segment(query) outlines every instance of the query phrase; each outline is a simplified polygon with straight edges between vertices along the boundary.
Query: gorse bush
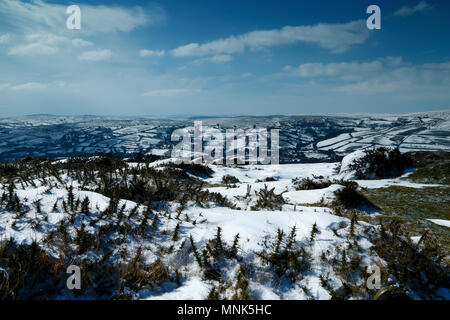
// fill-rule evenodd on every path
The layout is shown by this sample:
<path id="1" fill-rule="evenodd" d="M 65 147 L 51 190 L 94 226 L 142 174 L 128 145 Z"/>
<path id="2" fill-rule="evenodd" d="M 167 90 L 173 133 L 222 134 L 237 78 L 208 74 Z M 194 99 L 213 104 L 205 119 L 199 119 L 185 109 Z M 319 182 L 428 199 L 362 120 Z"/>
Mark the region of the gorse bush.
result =
<path id="1" fill-rule="evenodd" d="M 54 162 L 29 158 L 21 162 L 0 164 L 0 181 L 3 185 L 3 191 L 0 195 L 0 209 L 16 213 L 16 219 L 31 220 L 24 216 L 32 209 L 37 215 L 29 222 L 37 229 L 42 222 L 48 230 L 41 244 L 19 245 L 12 240 L 0 242 L 0 299 L 10 299 L 51 298 L 61 295 L 65 289 L 66 267 L 73 262 L 83 268 L 82 288 L 92 297 L 103 298 L 129 298 L 126 290 L 139 290 L 145 287 L 156 286 L 165 281 L 180 281 L 181 277 L 177 270 L 169 270 L 161 258 L 150 263 L 144 259 L 144 251 L 130 252 L 125 248 L 128 240 L 141 241 L 158 237 L 172 244 L 172 248 L 162 248 L 152 255 L 169 254 L 178 254 L 177 244 L 180 239 L 181 220 L 170 233 L 159 229 L 159 213 L 153 213 L 154 209 L 167 208 L 167 203 L 174 200 L 184 204 L 188 202 L 203 206 L 233 206 L 222 194 L 208 192 L 204 187 L 205 183 L 195 176 L 210 176 L 212 171 L 209 167 L 201 165 L 170 165 L 154 168 L 144 162 L 136 166 L 129 166 L 123 160 L 102 156 L 89 158 L 78 157 Z M 67 216 L 58 224 L 51 226 L 46 222 L 49 213 L 42 211 L 40 200 L 35 201 L 31 208 L 22 203 L 22 199 L 17 196 L 17 188 L 37 187 L 46 186 L 50 193 L 53 187 L 67 191 L 65 196 L 54 201 L 51 212 L 64 212 Z M 80 190 L 94 191 L 110 198 L 109 205 L 103 210 L 95 209 L 88 196 L 78 196 Z M 134 208 L 125 210 L 124 199 L 138 202 Z M 81 292 L 74 291 L 75 296 Z M 49 250 L 44 251 L 42 245 Z"/>
<path id="2" fill-rule="evenodd" d="M 195 176 L 210 177 L 213 171 L 207 166 L 196 164 L 167 164 L 160 168 L 150 167 L 148 163 L 142 163 L 138 166 L 129 167 L 123 160 L 107 157 L 79 158 L 70 158 L 62 162 L 53 162 L 42 160 L 35 160 L 3 166 L 14 167 L 15 184 L 22 184 L 24 187 L 35 184 L 34 180 L 40 180 L 50 187 L 49 179 L 54 178 L 63 186 L 62 176 L 66 175 L 79 183 L 82 190 L 93 191 L 114 199 L 125 199 L 151 206 L 170 201 L 179 201 L 185 203 L 189 200 L 205 206 L 213 202 L 225 206 L 234 207 L 227 199 L 219 194 L 209 192 L 202 187 L 206 184 Z M 65 203 L 65 210 L 73 211 L 77 200 L 70 197 Z M 11 175 L 0 175 L 0 181 L 11 182 Z M 11 207 L 15 199 L 9 196 Z M 80 204 L 84 200 L 80 199 Z"/>
<path id="3" fill-rule="evenodd" d="M 380 232 L 375 234 L 370 241 L 375 244 L 372 249 L 382 258 L 387 262 L 387 267 L 385 271 L 391 277 L 399 282 L 405 290 L 412 291 L 420 294 L 422 298 L 429 297 L 436 288 L 446 288 L 450 282 L 450 275 L 448 265 L 442 263 L 445 253 L 440 251 L 432 234 L 428 231 L 424 232 L 417 244 L 412 243 L 408 231 L 404 229 L 399 219 L 393 219 L 387 223 L 382 220 L 380 222 Z"/>
<path id="4" fill-rule="evenodd" d="M 267 177 L 263 179 L 258 179 L 254 182 L 271 182 L 278 181 L 279 179 L 275 177 Z"/>
<path id="5" fill-rule="evenodd" d="M 226 185 L 227 187 L 231 187 L 233 185 L 237 183 L 240 183 L 239 179 L 234 176 L 230 175 L 224 175 L 222 178 L 222 183 Z"/>
<path id="6" fill-rule="evenodd" d="M 380 209 L 367 199 L 362 193 L 358 191 L 358 184 L 353 181 L 340 181 L 339 183 L 345 187 L 334 192 L 335 198 L 332 204 L 334 206 L 341 206 L 346 209 L 358 209 L 364 207 L 367 209 Z"/>
<path id="7" fill-rule="evenodd" d="M 264 185 L 264 188 L 258 191 L 254 191 L 257 197 L 256 202 L 251 208 L 253 210 L 282 210 L 282 205 L 286 203 L 286 202 L 282 194 L 277 194 L 274 192 L 275 188 L 269 189 L 267 185 Z"/>
<path id="8" fill-rule="evenodd" d="M 263 263 L 269 266 L 277 277 L 287 277 L 292 283 L 302 278 L 305 273 L 310 270 L 311 264 L 311 254 L 308 247 L 300 244 L 296 239 L 296 227 L 294 226 L 291 230 L 290 234 L 286 236 L 284 232 L 279 229 L 275 238 L 267 244 L 267 249 L 257 254 Z"/>
<path id="9" fill-rule="evenodd" d="M 228 263 L 235 261 L 239 259 L 238 251 L 239 249 L 239 234 L 236 234 L 232 245 L 228 245 L 222 238 L 222 229 L 218 227 L 215 237 L 206 242 L 203 248 L 199 248 L 191 235 L 190 238 L 190 247 L 195 259 L 202 271 L 204 279 L 216 281 L 221 283 L 223 279 L 222 270 L 221 272 L 222 267 Z M 217 296 L 220 292 L 212 292 Z"/>
<path id="10" fill-rule="evenodd" d="M 391 149 L 393 150 L 383 147 L 379 147 L 381 148 L 366 149 L 364 156 L 356 160 L 349 166 L 350 170 L 354 170 L 357 178 L 362 179 L 388 178 L 397 177 L 403 174 L 406 169 L 412 167 L 413 161 L 409 155 L 400 153 L 399 148 Z"/>
<path id="11" fill-rule="evenodd" d="M 206 165 L 191 163 L 182 163 L 178 164 L 172 163 L 165 165 L 170 168 L 179 169 L 183 171 L 198 177 L 208 178 L 212 176 L 213 170 L 209 167 Z"/>
<path id="12" fill-rule="evenodd" d="M 30 245 L 19 245 L 12 239 L 6 241 L 0 242 L 0 277 L 2 277 L 2 283 L 0 287 L 0 299 L 10 300 L 44 298 L 45 296 L 57 293 L 66 284 L 61 280 L 65 278 L 65 262 L 50 256 L 40 248 L 35 241 Z"/>
<path id="13" fill-rule="evenodd" d="M 329 180 L 324 180 L 322 179 L 318 180 L 307 177 L 308 178 L 298 179 L 300 178 L 293 179 L 293 183 L 296 190 L 310 190 L 321 189 L 329 187 L 329 186 L 334 183 Z"/>

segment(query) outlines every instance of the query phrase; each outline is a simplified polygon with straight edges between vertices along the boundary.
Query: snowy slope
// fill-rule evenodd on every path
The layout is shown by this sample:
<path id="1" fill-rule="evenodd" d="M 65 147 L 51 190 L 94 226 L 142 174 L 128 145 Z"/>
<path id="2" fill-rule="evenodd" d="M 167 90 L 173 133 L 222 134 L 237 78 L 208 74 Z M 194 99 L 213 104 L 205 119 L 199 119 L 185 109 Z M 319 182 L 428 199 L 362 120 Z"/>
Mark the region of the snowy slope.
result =
<path id="1" fill-rule="evenodd" d="M 224 243 L 232 244 L 239 233 L 238 260 L 224 260 L 220 267 L 222 271 L 222 281 L 235 283 L 241 264 L 252 266 L 255 270 L 248 280 L 248 288 L 252 299 L 331 299 L 334 290 L 340 289 L 345 281 L 342 274 L 327 261 L 342 261 L 342 252 L 352 253 L 354 258 L 360 259 L 359 268 L 363 270 L 373 264 L 385 265 L 385 261 L 372 251 L 373 244 L 371 239 L 379 228 L 361 221 L 352 223 L 350 218 L 335 215 L 332 209 L 325 205 L 333 202 L 335 192 L 344 187 L 335 183 L 325 189 L 309 190 L 296 190 L 291 179 L 318 176 L 328 179 L 352 177 L 347 164 L 360 153 L 345 157 L 339 174 L 335 169 L 337 163 L 305 164 L 296 164 L 273 166 L 251 166 L 239 167 L 211 166 L 213 173 L 211 177 L 201 179 L 206 183 L 205 190 L 222 194 L 233 204 L 234 209 L 212 204 L 205 206 L 188 201 L 178 215 L 179 202 L 172 201 L 154 211 L 152 217 L 158 214 L 158 233 L 151 237 L 113 233 L 109 239 L 113 253 L 111 257 L 113 263 L 125 262 L 120 253 L 124 250 L 132 256 L 142 249 L 144 262 L 151 265 L 159 258 L 168 266 L 169 273 L 181 271 L 182 275 L 180 282 L 165 281 L 156 287 L 146 287 L 136 291 L 128 291 L 135 299 L 206 299 L 213 288 L 219 285 L 217 281 L 203 278 L 203 272 L 191 252 L 190 236 L 198 248 L 205 247 L 221 228 Z M 86 190 L 74 176 L 63 174 L 60 181 L 50 177 L 44 186 L 42 179 L 35 179 L 31 185 L 16 184 L 16 193 L 25 210 L 21 213 L 2 209 L 0 216 L 0 239 L 14 238 L 19 244 L 30 244 L 34 241 L 53 257 L 60 258 L 63 253 L 59 247 L 45 245 L 49 234 L 56 232 L 62 223 L 72 220 L 72 225 L 67 228 L 68 234 L 75 238 L 81 228 L 94 237 L 110 225 L 120 224 L 126 229 L 138 228 L 149 208 L 128 200 L 120 200 L 117 205 L 122 210 L 119 215 L 104 216 L 103 212 L 108 208 L 111 199 L 97 192 Z M 258 253 L 268 250 L 267 242 L 271 242 L 280 229 L 287 236 L 295 226 L 295 243 L 308 249 L 308 271 L 297 281 L 291 283 L 284 278 L 275 277 L 272 269 L 263 263 Z M 277 210 L 253 209 L 258 199 L 257 193 L 266 188 L 284 196 L 285 201 Z M 69 196 L 68 186 L 73 186 L 73 197 L 80 200 L 89 199 L 89 214 L 76 214 L 63 210 L 63 204 Z M 364 187 L 377 188 L 391 184 L 413 186 L 419 188 L 424 186 L 397 179 L 358 182 Z M 234 175 L 240 182 L 228 188 L 222 184 L 222 178 L 226 175 Z M 95 260 L 101 260 L 105 252 L 99 251 L 88 251 L 81 256 Z M 171 160 L 156 161 L 149 166 L 162 170 Z M 63 298 L 74 298 L 72 292 L 64 289 L 61 294 Z M 223 296 L 232 299 L 233 290 L 224 289 Z M 171 235 L 179 225 L 178 239 L 172 239 Z M 357 251 L 354 247 L 356 242 L 350 242 L 353 233 L 357 236 Z M 359 285 L 364 286 L 364 277 L 355 280 Z M 139 168 L 137 163 L 128 163 L 129 168 Z M 179 248 L 179 251 L 167 251 L 168 247 Z M 80 298 L 90 298 L 89 292 Z M 168 253 L 163 255 L 159 254 L 162 250 Z M 65 163 L 64 159 L 54 163 Z M 327 278 L 325 288 L 323 277 Z"/>

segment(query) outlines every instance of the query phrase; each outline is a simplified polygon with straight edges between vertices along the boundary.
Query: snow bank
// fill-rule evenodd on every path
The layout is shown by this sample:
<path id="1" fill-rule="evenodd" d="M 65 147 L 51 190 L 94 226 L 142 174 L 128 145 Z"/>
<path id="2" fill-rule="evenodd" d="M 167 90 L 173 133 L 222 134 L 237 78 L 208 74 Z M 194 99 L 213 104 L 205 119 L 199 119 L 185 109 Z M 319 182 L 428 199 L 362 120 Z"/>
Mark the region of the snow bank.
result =
<path id="1" fill-rule="evenodd" d="M 362 150 L 358 150 L 347 155 L 342 159 L 341 168 L 339 173 L 337 177 L 338 179 L 351 180 L 356 179 L 356 175 L 355 170 L 350 169 L 350 165 L 356 160 L 357 160 L 361 158 L 365 155 L 365 153 L 363 149 Z"/>
<path id="2" fill-rule="evenodd" d="M 435 219 L 426 219 L 429 221 L 434 223 L 438 225 L 444 226 L 450 228 L 450 222 L 449 220 Z"/>
<path id="3" fill-rule="evenodd" d="M 290 203 L 297 204 L 313 204 L 318 203 L 323 201 L 325 203 L 330 203 L 334 198 L 334 192 L 335 192 L 345 187 L 339 185 L 334 184 L 324 189 L 291 191 L 284 193 L 284 198 L 288 200 Z"/>

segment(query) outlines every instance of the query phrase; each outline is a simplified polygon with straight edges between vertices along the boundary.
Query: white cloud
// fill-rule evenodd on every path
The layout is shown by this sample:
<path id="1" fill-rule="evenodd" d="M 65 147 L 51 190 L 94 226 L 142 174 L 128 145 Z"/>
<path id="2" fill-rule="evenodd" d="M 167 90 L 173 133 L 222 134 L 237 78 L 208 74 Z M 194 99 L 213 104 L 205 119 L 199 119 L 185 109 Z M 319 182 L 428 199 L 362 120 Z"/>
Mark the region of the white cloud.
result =
<path id="1" fill-rule="evenodd" d="M 430 97 L 447 92 L 450 85 L 450 60 L 441 63 L 413 64 L 405 62 L 401 57 L 386 57 L 371 61 L 359 62 L 358 61 L 329 63 L 304 63 L 297 67 L 285 66 L 280 74 L 276 74 L 272 79 L 282 77 L 301 78 L 300 86 L 314 85 L 315 89 L 327 94 L 331 92 L 350 95 L 364 95 L 383 94 L 402 95 L 406 97 L 420 92 Z"/>
<path id="2" fill-rule="evenodd" d="M 373 73 L 365 78 L 357 81 L 350 81 L 347 83 L 343 82 L 330 90 L 332 91 L 350 94 L 360 94 L 367 95 L 381 93 L 406 94 L 404 95 L 421 93 L 429 95 L 431 98 L 436 93 L 448 92 L 448 87 L 450 87 L 450 61 L 438 64 L 410 65 L 406 64 L 393 68 L 385 68 Z"/>
<path id="3" fill-rule="evenodd" d="M 418 12 L 419 12 L 432 9 L 434 7 L 425 1 L 421 1 L 421 2 L 417 4 L 418 5 L 412 7 L 404 6 L 402 7 L 394 13 L 394 15 L 406 17 L 404 16 L 410 16 Z"/>
<path id="4" fill-rule="evenodd" d="M 138 6 L 132 8 L 128 8 L 119 6 L 106 6 L 102 5 L 96 6 L 80 4 L 82 20 L 80 33 L 114 32 L 119 31 L 124 32 L 128 32 L 140 27 L 160 22 L 165 19 L 165 15 L 161 9 L 157 7 L 145 10 Z M 47 30 L 50 28 L 54 32 L 66 31 L 65 30 L 67 16 L 66 11 L 66 5 L 50 3 L 40 0 L 32 0 L 28 2 L 17 0 L 2 0 L 0 3 L 0 20 L 4 21 L 16 29 L 36 30 L 40 28 Z"/>
<path id="5" fill-rule="evenodd" d="M 10 34 L 2 34 L 4 35 L 0 35 L 0 44 L 3 44 L 9 42 L 10 38 Z"/>
<path id="6" fill-rule="evenodd" d="M 86 61 L 100 61 L 109 59 L 112 55 L 113 54 L 110 50 L 104 49 L 105 50 L 88 51 L 83 53 L 79 56 L 78 57 L 79 60 Z"/>
<path id="7" fill-rule="evenodd" d="M 92 45 L 92 43 L 78 38 L 74 39 L 70 39 L 66 37 L 43 33 L 32 33 L 25 36 L 28 43 L 16 46 L 10 49 L 8 53 L 10 55 L 18 55 L 22 56 L 29 55 L 49 55 L 57 53 L 60 49 L 65 47 L 67 48 L 76 47 L 74 48 L 84 47 Z"/>
<path id="8" fill-rule="evenodd" d="M 140 7 L 135 7 L 130 9 L 121 7 L 93 6 L 87 6 L 83 5 L 82 12 L 83 17 L 82 24 L 82 29 L 86 29 L 87 32 L 114 32 L 118 31 L 125 32 L 129 32 L 139 27 L 140 27 L 155 23 L 163 18 L 162 17 L 152 16 Z"/>
<path id="9" fill-rule="evenodd" d="M 73 88 L 77 85 L 74 83 L 68 83 L 62 80 L 54 80 L 56 81 L 44 82 L 28 82 L 12 84 L 10 83 L 6 83 L 0 84 L 0 91 L 3 90 L 19 91 L 28 90 L 37 90 L 49 88 L 52 88 L 52 93 L 57 89 L 69 88 Z"/>
<path id="10" fill-rule="evenodd" d="M 139 51 L 139 55 L 142 57 L 160 57 L 165 55 L 165 51 L 163 50 L 150 50 L 144 49 Z"/>
<path id="11" fill-rule="evenodd" d="M 253 74 L 250 72 L 246 72 L 242 74 L 241 75 L 242 78 L 247 78 L 252 76 Z"/>
<path id="12" fill-rule="evenodd" d="M 429 63 L 422 65 L 423 68 L 428 69 L 435 69 L 450 70 L 450 60 L 449 62 L 439 63 Z"/>
<path id="13" fill-rule="evenodd" d="M 38 89 L 43 89 L 47 87 L 47 85 L 42 83 L 34 82 L 29 82 L 24 84 L 16 85 L 11 87 L 12 90 L 21 90 Z"/>
<path id="14" fill-rule="evenodd" d="M 186 89 L 162 89 L 158 90 L 155 90 L 143 93 L 142 96 L 149 97 L 169 97 L 183 95 L 191 92 L 190 90 Z"/>
<path id="15" fill-rule="evenodd" d="M 395 67 L 399 66 L 403 64 L 403 59 L 404 58 L 400 57 L 387 56 L 387 57 L 379 59 L 380 61 L 384 62 L 387 66 L 391 67 Z"/>
<path id="16" fill-rule="evenodd" d="M 354 74 L 358 74 L 363 75 L 370 73 L 376 72 L 382 70 L 384 66 L 381 61 L 375 60 L 377 61 L 365 62 L 351 62 L 331 63 L 327 64 L 317 63 L 308 63 L 302 64 L 295 68 L 291 66 L 287 66 L 282 69 L 288 72 L 291 76 L 308 77 L 315 77 L 346 76 Z"/>
<path id="17" fill-rule="evenodd" d="M 228 62 L 232 60 L 232 56 L 228 55 L 214 55 L 206 60 L 214 63 L 224 63 Z"/>
<path id="18" fill-rule="evenodd" d="M 84 47 L 92 45 L 92 43 L 88 41 L 86 41 L 82 39 L 76 38 L 78 39 L 74 39 L 70 40 L 71 44 L 75 47 Z"/>
<path id="19" fill-rule="evenodd" d="M 236 36 L 216 40 L 202 44 L 192 43 L 176 48 L 170 52 L 175 56 L 202 56 L 209 55 L 230 54 L 242 52 L 247 49 L 251 50 L 280 45 L 291 44 L 301 42 L 313 43 L 330 50 L 334 53 L 339 53 L 347 51 L 353 45 L 364 43 L 367 39 L 369 35 L 364 20 L 359 20 L 343 24 L 325 24 L 325 23 L 309 26 L 286 26 L 281 29 L 255 31 Z"/>
<path id="20" fill-rule="evenodd" d="M 233 57 L 230 55 L 213 55 L 215 56 L 200 58 L 201 59 L 196 59 L 183 66 L 180 67 L 179 70 L 184 70 L 190 66 L 197 66 L 206 63 L 224 64 L 229 62 L 233 60 Z"/>
<path id="21" fill-rule="evenodd" d="M 231 61 L 234 58 L 230 55 L 215 55 L 213 56 L 195 60 L 192 62 L 195 64 L 201 64 L 207 62 L 209 62 L 219 64 L 223 64 Z"/>
<path id="22" fill-rule="evenodd" d="M 37 43 L 32 43 L 24 45 L 13 47 L 13 48 L 9 50 L 8 54 L 11 55 L 17 55 L 21 56 L 30 55 L 48 55 L 55 54 L 59 49 L 55 47 L 47 45 L 47 44 L 36 42 Z"/>
<path id="23" fill-rule="evenodd" d="M 349 94 L 361 94 L 366 95 L 382 93 L 388 93 L 396 91 L 398 92 L 408 84 L 408 83 L 404 81 L 394 81 L 396 82 L 389 81 L 385 81 L 381 79 L 370 79 L 370 80 L 349 84 L 342 85 L 331 89 L 331 91 Z"/>

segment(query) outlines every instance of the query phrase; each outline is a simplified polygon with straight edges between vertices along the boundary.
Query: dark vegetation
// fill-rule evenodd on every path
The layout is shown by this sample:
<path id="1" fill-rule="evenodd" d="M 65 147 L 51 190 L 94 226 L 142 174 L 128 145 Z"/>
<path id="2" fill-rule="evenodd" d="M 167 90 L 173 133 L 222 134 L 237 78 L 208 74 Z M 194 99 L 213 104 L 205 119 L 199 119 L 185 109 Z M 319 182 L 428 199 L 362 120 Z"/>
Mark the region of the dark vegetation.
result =
<path id="1" fill-rule="evenodd" d="M 166 165 L 166 167 L 174 169 L 178 169 L 185 172 L 190 174 L 196 176 L 196 177 L 207 178 L 211 177 L 213 170 L 209 167 L 205 165 L 200 164 L 188 163 L 184 163 L 176 164 L 171 162 Z"/>
<path id="2" fill-rule="evenodd" d="M 447 255 L 450 255 L 450 232 L 448 228 L 433 223 L 425 219 L 439 219 L 448 220 L 450 207 L 450 189 L 448 186 L 444 187 L 434 187 L 412 188 L 397 186 L 392 186 L 385 188 L 363 190 L 363 193 L 370 201 L 377 204 L 381 209 L 386 221 L 393 219 L 399 219 L 405 227 L 406 227 L 413 233 L 420 234 L 428 230 L 433 233 L 441 247 Z"/>
<path id="3" fill-rule="evenodd" d="M 424 232 L 419 243 L 410 242 L 408 230 L 398 221 L 379 221 L 379 228 L 363 226 L 358 222 L 358 217 L 353 213 L 350 223 L 338 231 L 342 234 L 346 228 L 346 243 L 337 247 L 334 255 L 327 251 L 321 253 L 321 261 L 327 266 L 328 271 L 320 275 L 321 286 L 328 291 L 333 299 L 372 299 L 404 299 L 419 298 L 424 299 L 437 298 L 435 289 L 447 287 L 450 280 L 449 268 L 443 261 L 443 257 L 432 234 Z M 230 291 L 236 292 L 231 299 L 251 299 L 253 295 L 248 285 L 250 281 L 257 281 L 258 277 L 265 275 L 267 280 L 286 288 L 295 286 L 311 273 L 312 254 L 317 235 L 322 232 L 314 224 L 307 241 L 296 241 L 297 231 L 294 226 L 288 234 L 279 229 L 276 235 L 267 235 L 263 242 L 263 251 L 255 253 L 262 264 L 262 269 L 256 266 L 250 261 L 245 261 L 240 253 L 238 234 L 231 246 L 226 244 L 221 240 L 221 232 L 219 228 L 216 237 L 208 242 L 202 250 L 197 247 L 191 237 L 191 247 L 198 264 L 203 271 L 204 278 L 213 281 L 214 285 L 209 295 L 208 299 L 228 299 Z M 370 250 L 388 263 L 385 267 L 381 262 L 377 264 L 381 271 L 381 287 L 395 289 L 380 298 L 378 289 L 368 289 L 365 282 L 368 276 L 367 269 L 362 260 L 359 242 L 364 236 L 375 244 Z M 241 265 L 237 279 L 228 279 L 222 271 L 234 263 Z M 311 294 L 307 287 L 301 286 L 307 297 Z M 357 228 L 365 230 L 363 236 L 355 232 Z M 331 272 L 339 276 L 339 280 L 331 278 Z"/>
<path id="4" fill-rule="evenodd" d="M 151 168 L 148 162 L 141 162 L 138 166 L 130 167 L 122 160 L 108 157 L 91 158 L 71 158 L 64 162 L 52 162 L 45 160 L 29 158 L 19 162 L 0 164 L 0 179 L 5 188 L 0 199 L 0 210 L 17 212 L 16 219 L 22 219 L 31 208 L 23 204 L 16 193 L 16 188 L 40 185 L 46 186 L 49 191 L 53 187 L 68 189 L 67 197 L 56 201 L 52 210 L 68 213 L 69 217 L 61 221 L 58 227 L 48 231 L 43 243 L 27 245 L 18 245 L 12 240 L 0 238 L 0 299 L 46 299 L 56 296 L 65 290 L 66 270 L 68 265 L 75 264 L 83 268 L 82 292 L 73 291 L 75 295 L 84 294 L 99 298 L 131 298 L 127 292 L 145 287 L 154 287 L 165 281 L 180 281 L 178 270 L 169 269 L 161 258 L 146 264 L 141 247 L 135 252 L 129 252 L 126 244 L 129 239 L 140 240 L 159 239 L 174 244 L 179 241 L 181 219 L 171 234 L 159 229 L 159 213 L 173 220 L 167 208 L 169 202 L 174 201 L 180 204 L 178 220 L 185 204 L 190 203 L 205 207 L 212 205 L 233 207 L 226 198 L 217 193 L 211 193 L 203 188 L 204 182 L 196 177 L 210 176 L 212 171 L 209 167 L 201 165 L 168 165 L 161 168 Z M 111 198 L 109 206 L 103 211 L 89 209 L 89 198 L 76 198 L 72 185 L 66 185 L 66 175 L 80 184 L 79 190 L 94 191 Z M 41 212 L 39 200 L 35 203 L 36 219 L 24 218 L 37 229 L 45 223 L 47 213 Z M 128 199 L 136 202 L 137 206 L 128 213 L 124 213 L 125 206 L 120 204 L 119 199 Z M 168 253 L 175 253 L 180 250 L 171 245 L 166 249 Z M 48 248 L 57 254 L 51 255 L 40 246 Z M 159 256 L 165 254 L 163 249 L 152 254 Z"/>
<path id="5" fill-rule="evenodd" d="M 350 165 L 350 169 L 355 170 L 357 179 L 376 179 L 397 177 L 403 174 L 407 168 L 412 168 L 413 164 L 412 158 L 407 154 L 401 154 L 398 148 L 392 150 L 384 147 L 379 148 L 365 149 L 365 155 L 359 159 L 355 160 L 353 164 Z"/>
<path id="6" fill-rule="evenodd" d="M 275 177 L 267 177 L 263 179 L 258 179 L 254 182 L 260 183 L 258 182 L 271 182 L 278 181 L 279 179 Z"/>
<path id="7" fill-rule="evenodd" d="M 257 254 L 264 264 L 268 265 L 275 275 L 279 278 L 286 277 L 290 282 L 294 283 L 298 280 L 301 280 L 305 273 L 310 270 L 311 264 L 311 255 L 309 247 L 301 244 L 296 240 L 297 232 L 296 227 L 294 226 L 288 236 L 283 231 L 279 229 L 275 238 L 271 243 L 264 243 L 268 250 L 267 250 Z M 312 241 L 317 231 L 312 230 Z"/>
<path id="8" fill-rule="evenodd" d="M 234 176 L 230 175 L 224 175 L 222 178 L 222 183 L 226 185 L 229 188 L 235 185 L 235 184 L 240 182 L 238 178 Z"/>
<path id="9" fill-rule="evenodd" d="M 359 187 L 357 183 L 353 181 L 342 181 L 338 182 L 345 187 L 334 193 L 335 197 L 332 204 L 334 206 L 341 206 L 346 209 L 352 209 L 375 210 L 379 210 L 379 207 L 370 201 L 363 193 L 358 190 Z"/>
<path id="10" fill-rule="evenodd" d="M 382 270 L 386 277 L 390 276 L 398 282 L 403 289 L 414 293 L 423 299 L 432 297 L 437 288 L 447 288 L 450 281 L 449 266 L 443 262 L 444 257 L 437 244 L 435 237 L 427 231 L 423 232 L 418 243 L 414 244 L 410 239 L 410 231 L 397 219 L 391 219 L 388 224 L 381 220 L 380 223 L 381 228 L 379 232 L 374 235 L 370 240 L 375 244 L 372 248 L 379 256 L 387 262 L 387 267 Z"/>
<path id="11" fill-rule="evenodd" d="M 376 204 L 381 210 L 386 221 L 390 221 L 394 219 L 400 220 L 403 226 L 415 234 L 421 234 L 425 232 L 431 232 L 437 240 L 444 254 L 448 256 L 450 253 L 450 244 L 449 229 L 431 222 L 425 219 L 440 219 L 449 220 L 450 200 L 449 190 L 450 176 L 450 152 L 442 151 L 418 151 L 405 154 L 412 159 L 413 167 L 412 173 L 402 179 L 416 183 L 431 184 L 440 184 L 443 186 L 433 186 L 418 188 L 413 188 L 402 186 L 391 186 L 382 188 L 362 190 L 362 194 L 371 202 Z M 450 264 L 449 260 L 446 264 Z M 374 222 L 369 219 L 369 222 Z"/>
<path id="12" fill-rule="evenodd" d="M 407 154 L 413 159 L 413 167 L 415 168 L 415 172 L 408 176 L 408 179 L 414 182 L 420 183 L 441 184 L 450 185 L 450 152 L 446 151 L 437 151 L 433 152 L 421 151 L 416 152 L 411 152 Z"/>
<path id="13" fill-rule="evenodd" d="M 376 263 L 381 272 L 381 288 L 394 288 L 395 294 L 391 294 L 391 299 L 418 299 L 442 299 L 441 295 L 436 297 L 436 289 L 441 288 L 447 288 L 450 280 L 449 265 L 443 262 L 444 256 L 439 248 L 433 235 L 427 231 L 423 233 L 419 242 L 414 244 L 411 240 L 409 230 L 398 219 L 387 222 L 383 220 L 378 221 L 379 228 L 363 227 L 365 237 L 375 245 L 370 250 L 388 263 L 386 264 Z M 322 262 L 330 265 L 335 273 L 341 277 L 341 284 L 337 288 L 330 285 L 331 278 L 325 275 L 320 276 L 322 287 L 328 290 L 333 299 L 341 299 L 358 298 L 366 299 L 370 298 L 383 299 L 379 297 L 379 291 L 375 289 L 368 289 L 365 281 L 368 277 L 368 273 L 361 260 L 359 242 L 363 236 L 355 233 L 356 227 L 361 228 L 357 216 L 353 214 L 348 230 L 346 245 L 336 247 L 337 255 L 329 257 L 327 253 L 322 253 Z M 382 295 L 386 297 L 390 294 Z"/>
<path id="14" fill-rule="evenodd" d="M 282 205 L 287 203 L 282 194 L 275 194 L 275 188 L 269 189 L 267 185 L 264 185 L 264 188 L 258 191 L 254 191 L 257 197 L 256 202 L 251 208 L 251 210 L 282 210 Z"/>
<path id="15" fill-rule="evenodd" d="M 218 226 L 215 238 L 208 240 L 204 246 L 199 248 L 191 235 L 190 240 L 190 247 L 197 263 L 201 270 L 204 280 L 210 280 L 214 284 L 207 298 L 213 300 L 221 299 L 226 290 L 233 290 L 234 292 L 232 299 L 237 300 L 246 300 L 250 298 L 250 294 L 248 290 L 248 271 L 243 263 L 243 259 L 239 252 L 240 249 L 239 244 L 240 239 L 239 234 L 235 234 L 234 241 L 230 245 L 225 242 L 222 237 L 222 230 Z M 241 267 L 236 280 L 234 280 L 235 284 L 233 289 L 233 279 L 229 279 L 227 274 L 223 271 L 233 264 L 240 264 Z"/>
<path id="16" fill-rule="evenodd" d="M 15 184 L 26 186 L 35 184 L 34 179 L 41 180 L 44 186 L 52 186 L 49 178 L 53 177 L 62 185 L 62 175 L 66 174 L 81 184 L 81 190 L 94 191 L 115 200 L 122 199 L 131 200 L 152 207 L 157 207 L 169 201 L 178 201 L 185 204 L 189 199 L 200 205 L 206 205 L 210 202 L 232 207 L 226 198 L 217 193 L 211 193 L 203 189 L 204 183 L 199 177 L 211 177 L 212 170 L 207 166 L 196 164 L 167 164 L 163 170 L 151 167 L 149 162 L 143 162 L 134 167 L 129 167 L 123 160 L 109 157 L 97 157 L 93 158 L 70 158 L 65 162 L 56 163 L 44 160 L 28 159 L 15 163 L 0 163 L 0 178 L 3 183 L 9 183 L 14 179 Z"/>
<path id="17" fill-rule="evenodd" d="M 313 174 L 313 178 L 308 178 L 310 177 L 300 179 L 296 178 L 292 180 L 294 186 L 296 190 L 310 190 L 321 189 L 326 188 L 333 184 L 333 182 L 320 176 L 321 177 L 314 176 Z"/>

